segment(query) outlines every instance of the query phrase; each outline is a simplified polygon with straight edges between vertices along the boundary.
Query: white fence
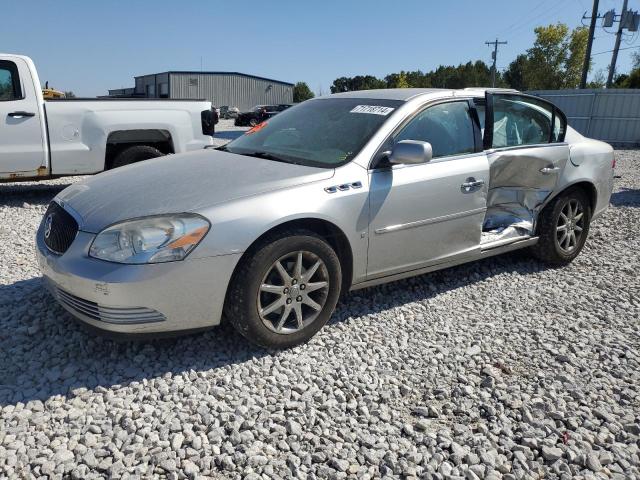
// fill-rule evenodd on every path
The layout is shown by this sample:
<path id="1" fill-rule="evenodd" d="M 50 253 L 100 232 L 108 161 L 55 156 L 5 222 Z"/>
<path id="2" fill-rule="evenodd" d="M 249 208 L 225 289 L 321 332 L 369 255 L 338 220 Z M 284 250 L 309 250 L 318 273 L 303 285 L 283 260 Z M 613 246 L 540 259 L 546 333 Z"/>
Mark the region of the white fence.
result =
<path id="1" fill-rule="evenodd" d="M 640 89 L 586 89 L 584 90 L 547 90 L 527 92 L 547 99 L 554 103 L 567 115 L 569 124 L 585 136 L 605 141 L 615 146 L 640 146 Z"/>

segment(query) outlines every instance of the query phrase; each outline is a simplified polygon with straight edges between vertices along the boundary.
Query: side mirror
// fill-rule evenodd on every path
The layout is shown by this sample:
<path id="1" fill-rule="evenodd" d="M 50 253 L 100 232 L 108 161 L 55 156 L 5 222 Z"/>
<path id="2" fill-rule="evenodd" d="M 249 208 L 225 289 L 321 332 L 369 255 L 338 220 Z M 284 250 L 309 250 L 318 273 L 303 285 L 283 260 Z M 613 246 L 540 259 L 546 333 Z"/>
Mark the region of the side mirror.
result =
<path id="1" fill-rule="evenodd" d="M 389 163 L 393 165 L 398 164 L 420 164 L 429 162 L 433 156 L 432 145 L 428 142 L 409 140 L 403 140 L 394 144 L 394 145 L 388 157 Z"/>

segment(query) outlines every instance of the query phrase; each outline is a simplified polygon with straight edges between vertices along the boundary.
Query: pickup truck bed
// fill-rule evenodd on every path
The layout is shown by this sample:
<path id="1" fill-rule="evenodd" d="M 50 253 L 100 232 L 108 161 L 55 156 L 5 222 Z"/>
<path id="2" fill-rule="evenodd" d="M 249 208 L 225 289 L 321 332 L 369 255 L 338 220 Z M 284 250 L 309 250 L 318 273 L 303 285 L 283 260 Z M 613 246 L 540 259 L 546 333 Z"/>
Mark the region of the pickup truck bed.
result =
<path id="1" fill-rule="evenodd" d="M 213 129 L 217 118 L 210 102 L 198 100 L 97 98 L 93 99 L 58 99 L 45 101 L 42 97 L 39 79 L 32 60 L 24 56 L 0 54 L 0 125 L 0 181 L 10 181 L 48 178 L 67 175 L 90 174 L 165 154 L 197 150 L 212 144 Z"/>

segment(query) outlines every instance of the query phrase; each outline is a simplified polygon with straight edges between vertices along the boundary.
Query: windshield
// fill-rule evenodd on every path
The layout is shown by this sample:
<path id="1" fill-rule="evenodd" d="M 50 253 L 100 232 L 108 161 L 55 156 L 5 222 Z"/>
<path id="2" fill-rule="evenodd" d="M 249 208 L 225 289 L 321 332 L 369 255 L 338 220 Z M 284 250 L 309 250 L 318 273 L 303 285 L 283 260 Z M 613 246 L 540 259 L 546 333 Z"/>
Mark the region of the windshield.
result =
<path id="1" fill-rule="evenodd" d="M 289 108 L 248 131 L 242 136 L 223 147 L 226 151 L 243 155 L 255 156 L 310 166 L 333 168 L 344 164 L 354 158 L 389 116 L 403 102 L 395 100 L 383 100 L 348 98 L 331 98 L 325 99 L 310 100 Z"/>

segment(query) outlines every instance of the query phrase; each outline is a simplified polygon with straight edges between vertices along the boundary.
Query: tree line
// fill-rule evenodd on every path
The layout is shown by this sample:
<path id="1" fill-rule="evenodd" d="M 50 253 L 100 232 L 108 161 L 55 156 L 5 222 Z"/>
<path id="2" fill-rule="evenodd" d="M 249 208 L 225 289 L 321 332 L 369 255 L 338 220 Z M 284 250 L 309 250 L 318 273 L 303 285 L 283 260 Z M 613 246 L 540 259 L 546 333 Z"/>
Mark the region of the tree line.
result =
<path id="1" fill-rule="evenodd" d="M 532 47 L 516 57 L 505 70 L 496 72 L 496 87 L 512 88 L 523 91 L 532 90 L 549 90 L 578 88 L 588 40 L 588 28 L 578 27 L 572 30 L 566 24 L 557 23 L 546 26 L 540 26 L 534 29 L 536 39 Z M 481 60 L 452 66 L 440 66 L 433 70 L 425 72 L 421 70 L 392 73 L 382 78 L 370 75 L 345 76 L 335 79 L 330 88 L 332 93 L 360 90 L 387 88 L 447 88 L 456 89 L 468 87 L 491 87 L 492 77 L 492 68 Z M 635 53 L 632 70 L 627 74 L 616 75 L 614 88 L 640 88 L 640 54 Z M 305 82 L 299 82 L 294 88 L 294 101 L 302 101 L 314 96 Z M 599 70 L 586 88 L 603 88 L 605 83 L 605 73 Z"/>

